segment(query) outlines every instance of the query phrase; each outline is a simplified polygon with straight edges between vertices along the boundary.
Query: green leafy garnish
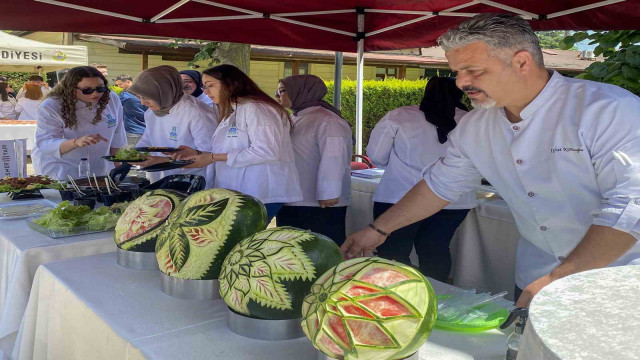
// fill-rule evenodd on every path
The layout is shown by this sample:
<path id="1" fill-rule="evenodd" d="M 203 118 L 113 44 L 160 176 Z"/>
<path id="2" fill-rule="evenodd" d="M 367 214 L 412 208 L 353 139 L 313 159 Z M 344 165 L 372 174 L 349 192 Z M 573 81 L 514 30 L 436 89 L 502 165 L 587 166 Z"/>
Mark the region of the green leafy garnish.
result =
<path id="1" fill-rule="evenodd" d="M 146 160 L 149 153 L 147 152 L 139 152 L 134 148 L 130 146 L 126 146 L 119 149 L 116 154 L 114 158 L 117 160 L 139 160 L 141 161 Z"/>
<path id="2" fill-rule="evenodd" d="M 93 231 L 109 230 L 114 228 L 119 216 L 111 211 L 108 207 L 104 207 L 91 211 L 89 207 L 84 205 L 78 206 L 71 205 L 69 201 L 62 201 L 56 208 L 48 211 L 38 219 L 34 220 L 35 223 L 43 227 L 53 230 L 68 230 L 84 226 Z"/>

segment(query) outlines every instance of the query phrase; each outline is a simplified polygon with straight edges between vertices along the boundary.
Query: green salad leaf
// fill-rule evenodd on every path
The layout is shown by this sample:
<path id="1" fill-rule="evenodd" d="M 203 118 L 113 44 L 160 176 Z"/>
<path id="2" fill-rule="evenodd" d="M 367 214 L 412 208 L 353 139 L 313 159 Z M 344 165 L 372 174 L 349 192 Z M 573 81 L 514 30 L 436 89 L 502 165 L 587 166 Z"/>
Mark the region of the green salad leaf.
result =
<path id="1" fill-rule="evenodd" d="M 116 154 L 115 157 L 116 160 L 145 160 L 149 154 L 148 152 L 139 152 L 134 148 L 130 146 L 126 146 L 119 149 Z"/>
<path id="2" fill-rule="evenodd" d="M 109 230 L 114 228 L 119 216 L 111 211 L 108 207 L 104 207 L 91 211 L 89 207 L 84 205 L 78 206 L 71 205 L 70 201 L 62 201 L 56 208 L 48 211 L 41 217 L 33 221 L 38 225 L 53 230 L 69 230 L 78 227 L 87 226 L 89 230 L 96 231 Z"/>

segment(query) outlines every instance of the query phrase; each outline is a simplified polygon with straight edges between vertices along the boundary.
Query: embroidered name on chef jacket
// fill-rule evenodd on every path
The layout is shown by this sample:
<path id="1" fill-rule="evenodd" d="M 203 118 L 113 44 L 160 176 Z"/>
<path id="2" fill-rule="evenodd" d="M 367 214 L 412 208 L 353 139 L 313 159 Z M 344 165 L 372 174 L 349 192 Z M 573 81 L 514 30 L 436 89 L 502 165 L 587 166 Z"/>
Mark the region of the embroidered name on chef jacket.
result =
<path id="1" fill-rule="evenodd" d="M 117 123 L 117 120 L 109 114 L 106 115 L 107 121 L 107 127 L 110 128 L 115 127 Z"/>
<path id="2" fill-rule="evenodd" d="M 579 153 L 584 151 L 585 150 L 581 147 L 554 147 L 550 149 L 552 154 L 563 152 L 570 153 L 574 153 L 579 154 Z"/>
<path id="3" fill-rule="evenodd" d="M 178 137 L 177 131 L 177 127 L 174 126 L 170 132 L 169 135 L 169 140 L 176 141 L 178 141 L 177 137 Z"/>

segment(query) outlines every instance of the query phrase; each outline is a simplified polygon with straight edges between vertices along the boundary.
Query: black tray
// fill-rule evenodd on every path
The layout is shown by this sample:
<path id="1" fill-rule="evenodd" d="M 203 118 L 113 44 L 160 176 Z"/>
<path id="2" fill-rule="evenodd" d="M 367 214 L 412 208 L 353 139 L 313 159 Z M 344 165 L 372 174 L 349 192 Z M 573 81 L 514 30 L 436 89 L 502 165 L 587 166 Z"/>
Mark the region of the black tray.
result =
<path id="1" fill-rule="evenodd" d="M 8 193 L 8 197 L 13 200 L 39 199 L 43 199 L 45 197 L 41 194 L 40 189 L 37 189 L 33 190 L 24 190 L 17 192 L 10 192 Z"/>
<path id="2" fill-rule="evenodd" d="M 102 158 L 108 161 L 116 162 L 129 163 L 133 163 L 142 162 L 146 161 L 146 159 L 142 160 L 138 159 L 139 160 L 130 160 L 116 159 L 115 156 L 103 156 Z"/>
<path id="3" fill-rule="evenodd" d="M 195 160 L 173 160 L 173 161 L 161 163 L 150 166 L 140 169 L 147 172 L 153 172 L 169 170 L 181 168 L 188 165 L 193 163 Z"/>
<path id="4" fill-rule="evenodd" d="M 180 191 L 189 195 L 198 191 L 204 190 L 206 183 L 204 176 L 189 174 L 174 174 L 165 177 L 149 185 L 142 189 L 144 192 L 159 189 L 167 189 Z"/>
<path id="5" fill-rule="evenodd" d="M 167 153 L 176 152 L 180 150 L 180 149 L 172 147 L 135 147 L 136 152 L 137 151 L 144 152 L 160 152 Z"/>

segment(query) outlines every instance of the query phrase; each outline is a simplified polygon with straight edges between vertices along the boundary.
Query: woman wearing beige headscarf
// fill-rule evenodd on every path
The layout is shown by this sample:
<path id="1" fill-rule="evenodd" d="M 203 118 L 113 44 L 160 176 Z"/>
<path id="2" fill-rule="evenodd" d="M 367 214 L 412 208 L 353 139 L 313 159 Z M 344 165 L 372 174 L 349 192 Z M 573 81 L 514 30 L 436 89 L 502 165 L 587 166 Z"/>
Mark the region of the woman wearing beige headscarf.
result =
<path id="1" fill-rule="evenodd" d="M 211 151 L 211 138 L 218 122 L 216 113 L 213 109 L 190 96 L 184 96 L 181 76 L 175 68 L 165 65 L 148 69 L 139 74 L 134 80 L 133 85 L 127 90 L 131 93 L 140 97 L 141 104 L 149 107 L 144 116 L 146 127 L 141 138 L 137 143 L 137 147 L 177 147 L 182 144 L 201 151 Z M 177 169 L 173 170 L 150 174 L 151 180 L 154 181 L 171 174 L 179 173 L 195 174 L 205 176 L 205 169 Z M 151 153 L 157 156 L 151 156 L 143 163 L 137 164 L 144 167 L 163 162 L 171 161 L 171 159 L 158 153 Z"/>

